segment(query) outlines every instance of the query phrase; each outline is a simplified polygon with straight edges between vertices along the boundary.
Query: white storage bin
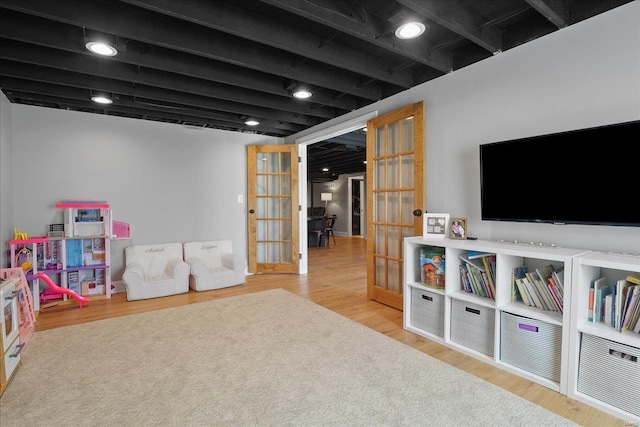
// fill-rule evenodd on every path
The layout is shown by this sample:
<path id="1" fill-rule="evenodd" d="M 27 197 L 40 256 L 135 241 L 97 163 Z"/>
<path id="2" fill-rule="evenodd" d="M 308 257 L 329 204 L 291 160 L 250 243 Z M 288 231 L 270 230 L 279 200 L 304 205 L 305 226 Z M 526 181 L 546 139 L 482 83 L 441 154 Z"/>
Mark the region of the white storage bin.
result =
<path id="1" fill-rule="evenodd" d="M 417 288 L 411 288 L 411 301 L 410 324 L 415 327 L 439 337 L 444 337 L 444 296 L 440 294 Z"/>
<path id="2" fill-rule="evenodd" d="M 502 311 L 501 315 L 500 360 L 506 363 L 532 373 L 559 383 L 561 374 L 562 336 L 562 327 L 537 320 L 508 313 Z"/>
<path id="3" fill-rule="evenodd" d="M 581 348 L 579 365 L 577 390 L 583 393 L 601 401 L 640 417 L 640 349 L 583 333 L 581 337 Z"/>
<path id="4" fill-rule="evenodd" d="M 451 311 L 451 341 L 489 356 L 493 357 L 494 353 L 494 344 L 495 336 L 494 332 L 495 322 L 495 311 L 494 309 L 464 301 L 453 299 Z"/>

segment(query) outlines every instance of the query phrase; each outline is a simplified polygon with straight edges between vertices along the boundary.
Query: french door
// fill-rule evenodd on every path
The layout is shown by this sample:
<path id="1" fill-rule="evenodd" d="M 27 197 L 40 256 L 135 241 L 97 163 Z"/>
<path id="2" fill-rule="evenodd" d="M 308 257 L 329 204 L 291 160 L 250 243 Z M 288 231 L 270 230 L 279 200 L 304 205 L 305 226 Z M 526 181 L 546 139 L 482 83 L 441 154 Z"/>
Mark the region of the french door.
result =
<path id="1" fill-rule="evenodd" d="M 248 213 L 248 271 L 254 273 L 298 273 L 299 268 L 298 217 L 298 158 L 296 145 L 256 145 L 247 147 L 248 195 L 247 205 Z"/>
<path id="2" fill-rule="evenodd" d="M 403 239 L 409 236 L 422 235 L 422 219 L 421 215 L 425 205 L 424 184 L 424 112 L 423 101 L 375 118 L 367 122 L 367 292 L 369 298 L 398 309 L 403 310 Z"/>

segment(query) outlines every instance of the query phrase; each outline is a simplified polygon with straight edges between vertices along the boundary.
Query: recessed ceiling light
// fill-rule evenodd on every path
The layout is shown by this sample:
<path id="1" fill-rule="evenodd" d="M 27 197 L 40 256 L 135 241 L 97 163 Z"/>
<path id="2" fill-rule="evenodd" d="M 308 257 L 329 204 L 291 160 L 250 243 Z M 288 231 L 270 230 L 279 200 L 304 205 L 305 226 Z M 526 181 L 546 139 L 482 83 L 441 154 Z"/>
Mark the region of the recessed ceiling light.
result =
<path id="1" fill-rule="evenodd" d="M 104 56 L 116 56 L 117 52 L 116 48 L 106 43 L 102 42 L 95 41 L 91 41 L 86 43 L 86 48 L 90 51 L 97 54 Z"/>
<path id="2" fill-rule="evenodd" d="M 304 89 L 300 89 L 298 90 L 294 91 L 292 95 L 297 98 L 301 99 L 305 99 L 309 98 L 313 95 L 311 91 Z"/>
<path id="3" fill-rule="evenodd" d="M 324 172 L 326 172 L 330 169 L 326 168 L 322 168 L 323 173 Z"/>
<path id="4" fill-rule="evenodd" d="M 395 32 L 396 37 L 403 39 L 410 39 L 415 38 L 424 33 L 425 29 L 425 25 L 419 22 L 408 22 L 398 27 Z"/>
<path id="5" fill-rule="evenodd" d="M 259 125 L 260 122 L 254 119 L 249 119 L 244 122 L 244 123 L 249 126 L 255 126 Z"/>
<path id="6" fill-rule="evenodd" d="M 106 96 L 99 95 L 97 96 L 92 96 L 92 101 L 102 104 L 112 104 L 113 102 L 114 101 L 110 98 Z"/>

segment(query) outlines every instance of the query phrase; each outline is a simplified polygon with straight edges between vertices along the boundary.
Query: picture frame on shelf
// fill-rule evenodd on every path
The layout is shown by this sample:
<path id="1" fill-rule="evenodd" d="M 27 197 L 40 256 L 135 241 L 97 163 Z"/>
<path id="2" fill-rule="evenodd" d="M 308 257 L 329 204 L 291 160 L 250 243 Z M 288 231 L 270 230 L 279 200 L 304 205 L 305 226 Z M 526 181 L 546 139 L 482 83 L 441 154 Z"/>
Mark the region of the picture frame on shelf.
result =
<path id="1" fill-rule="evenodd" d="M 449 238 L 452 239 L 463 240 L 467 238 L 467 218 L 455 217 L 450 219 L 449 226 Z"/>
<path id="2" fill-rule="evenodd" d="M 423 216 L 423 238 L 432 238 L 445 239 L 448 235 L 449 221 L 450 215 L 447 213 L 425 213 Z"/>

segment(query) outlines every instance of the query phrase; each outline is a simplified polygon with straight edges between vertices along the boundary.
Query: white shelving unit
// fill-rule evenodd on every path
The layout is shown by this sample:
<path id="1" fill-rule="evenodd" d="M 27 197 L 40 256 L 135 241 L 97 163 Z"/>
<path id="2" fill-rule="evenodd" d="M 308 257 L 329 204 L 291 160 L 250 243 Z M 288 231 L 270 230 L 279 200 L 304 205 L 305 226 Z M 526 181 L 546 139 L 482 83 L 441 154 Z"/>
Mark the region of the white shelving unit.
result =
<path id="1" fill-rule="evenodd" d="M 609 253 L 594 252 L 574 259 L 574 278 L 572 304 L 571 329 L 569 373 L 568 395 L 572 398 L 595 407 L 636 425 L 640 424 L 640 334 L 629 331 L 618 332 L 613 328 L 601 322 L 592 322 L 588 321 L 589 289 L 592 282 L 601 277 L 606 277 L 609 284 L 615 284 L 617 280 L 624 279 L 632 272 L 640 273 L 640 256 Z"/>
<path id="2" fill-rule="evenodd" d="M 640 273 L 640 256 L 635 255 L 597 252 L 527 243 L 438 239 L 425 239 L 421 237 L 409 237 L 404 239 L 404 302 L 403 323 L 405 329 L 530 380 L 636 425 L 640 424 L 640 334 L 630 331 L 619 332 L 603 323 L 588 321 L 589 291 L 592 281 L 605 276 L 611 285 L 633 273 Z M 511 301 L 512 269 L 524 265 L 530 269 L 551 264 L 555 269 L 564 268 L 564 312 L 547 311 Z M 471 250 L 496 254 L 495 300 L 463 292 L 459 272 L 460 256 Z M 445 289 L 426 287 L 421 282 L 420 250 L 426 247 L 443 248 L 445 256 Z"/>
<path id="3" fill-rule="evenodd" d="M 568 392 L 569 352 L 571 337 L 571 291 L 573 258 L 589 251 L 532 244 L 484 241 L 476 240 L 424 239 L 420 237 L 410 237 L 404 239 L 404 329 L 446 345 L 466 354 L 564 394 Z M 550 265 L 557 269 L 563 266 L 565 286 L 563 313 L 530 307 L 520 302 L 511 302 L 512 271 L 515 267 L 526 266 L 530 269 Z M 495 301 L 462 291 L 459 269 L 460 255 L 464 255 L 470 250 L 496 254 Z M 445 249 L 445 289 L 432 289 L 421 284 L 420 249 L 430 245 Z"/>

